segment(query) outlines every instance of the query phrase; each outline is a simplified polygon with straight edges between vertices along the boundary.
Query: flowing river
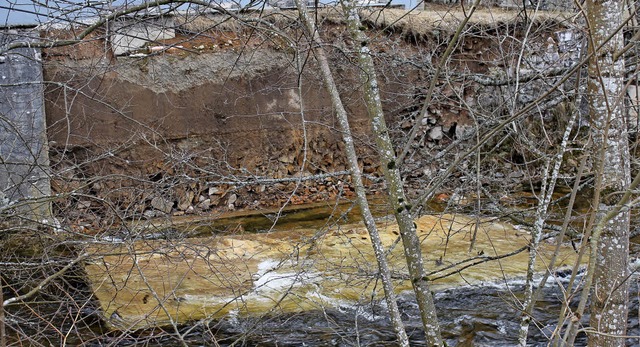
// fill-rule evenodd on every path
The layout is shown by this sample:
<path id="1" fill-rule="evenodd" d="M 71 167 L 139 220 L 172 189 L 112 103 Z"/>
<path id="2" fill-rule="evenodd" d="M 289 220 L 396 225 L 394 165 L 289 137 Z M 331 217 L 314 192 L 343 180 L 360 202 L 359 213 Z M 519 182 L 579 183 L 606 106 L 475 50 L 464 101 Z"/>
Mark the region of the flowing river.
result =
<path id="1" fill-rule="evenodd" d="M 231 318 L 203 324 L 181 327 L 189 346 L 375 346 L 395 346 L 395 337 L 385 313 L 385 309 L 379 302 L 361 305 L 345 305 L 340 307 L 322 310 L 253 318 Z M 521 294 L 522 286 L 519 280 L 460 287 L 438 292 L 435 297 L 444 338 L 449 346 L 475 346 L 479 347 L 516 346 L 519 327 L 519 316 L 513 305 L 513 296 Z M 534 324 L 529 336 L 529 346 L 548 346 L 550 334 L 556 326 L 562 295 L 556 284 L 545 286 L 536 308 Z M 424 336 L 418 312 L 410 294 L 400 297 L 400 306 L 412 346 L 424 346 Z M 177 344 L 175 338 L 167 336 L 156 338 L 145 332 L 138 335 L 118 336 L 111 341 L 121 345 L 138 345 L 144 342 L 151 346 L 169 346 Z M 628 335 L 640 336 L 638 321 L 638 279 L 636 275 L 632 278 Z M 586 346 L 585 335 L 578 335 L 576 346 Z M 628 339 L 627 346 L 640 346 L 640 338 Z M 582 319 L 585 323 L 589 320 L 587 315 Z M 566 283 L 566 277 L 559 277 L 562 281 Z M 111 342 L 107 338 L 100 343 Z"/>
<path id="2" fill-rule="evenodd" d="M 368 237 L 344 205 L 287 212 L 274 229 L 273 215 L 264 213 L 221 220 L 215 225 L 209 222 L 192 220 L 166 225 L 146 225 L 158 231 L 126 239 L 114 238 L 88 249 L 93 255 L 86 269 L 108 327 L 117 331 L 99 338 L 97 344 L 167 346 L 177 344 L 175 331 L 191 346 L 394 346 L 395 337 L 382 300 Z M 416 219 L 424 245 L 426 264 L 434 279 L 450 274 L 433 282 L 433 287 L 443 335 L 449 346 L 516 346 L 520 319 L 516 302 L 521 297 L 527 252 L 464 269 L 470 262 L 508 254 L 525 246 L 528 239 L 526 231 L 495 219 L 443 214 Z M 566 244 L 561 253 L 559 267 L 541 292 L 530 331 L 530 346 L 546 346 L 556 325 L 563 298 L 561 287 L 566 286 L 575 254 L 571 246 Z M 424 339 L 420 318 L 402 262 L 402 249 L 398 244 L 397 227 L 389 218 L 380 218 L 379 225 L 395 276 L 400 308 L 412 345 L 422 346 Z M 632 289 L 628 335 L 640 335 L 638 324 L 638 278 L 634 273 L 630 279 Z M 555 246 L 549 241 L 541 247 L 541 253 L 549 252 Z M 471 235 L 477 236 L 473 251 L 468 251 Z M 585 345 L 585 336 L 581 333 L 575 345 Z M 628 345 L 640 345 L 640 339 L 628 339 Z M 633 254 L 638 254 L 638 245 L 633 243 Z M 543 254 L 540 264 L 548 260 Z M 382 208 L 380 215 L 389 213 Z M 576 307 L 577 298 L 570 303 Z"/>

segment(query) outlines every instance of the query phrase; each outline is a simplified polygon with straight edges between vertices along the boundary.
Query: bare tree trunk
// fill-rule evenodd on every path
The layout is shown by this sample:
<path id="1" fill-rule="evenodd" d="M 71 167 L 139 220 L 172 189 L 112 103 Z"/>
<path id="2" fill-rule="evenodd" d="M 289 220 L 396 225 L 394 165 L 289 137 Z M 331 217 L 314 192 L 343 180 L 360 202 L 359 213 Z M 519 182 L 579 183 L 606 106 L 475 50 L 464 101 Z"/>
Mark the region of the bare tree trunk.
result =
<path id="1" fill-rule="evenodd" d="M 6 338 L 5 317 L 5 313 L 4 306 L 3 306 L 1 307 L 0 308 L 0 347 L 5 347 L 6 345 Z M 4 302 L 3 294 L 4 284 L 4 280 L 2 276 L 0 276 L 0 302 Z"/>
<path id="2" fill-rule="evenodd" d="M 393 145 L 389 136 L 383 112 L 375 68 L 368 46 L 368 38 L 361 30 L 361 21 L 354 2 L 348 1 L 343 3 L 347 20 L 348 29 L 359 52 L 358 64 L 364 88 L 364 95 L 366 104 L 377 146 L 378 153 L 389 193 L 388 197 L 389 203 L 393 208 L 395 217 L 398 223 L 409 273 L 419 308 L 428 346 L 443 346 L 435 305 L 429 286 L 429 280 L 425 274 L 420 242 L 411 212 L 411 206 L 406 197 L 397 163 L 397 159 Z"/>
<path id="3" fill-rule="evenodd" d="M 590 36 L 589 46 L 590 52 L 587 89 L 594 147 L 600 151 L 593 157 L 597 176 L 596 189 L 597 223 L 589 240 L 590 248 L 590 256 L 584 283 L 584 290 L 574 317 L 568 325 L 564 340 L 564 345 L 573 345 L 577 331 L 577 326 L 584 311 L 589 293 L 591 297 L 591 310 L 589 346 L 624 346 L 628 308 L 628 292 L 629 210 L 627 205 L 630 195 L 629 189 L 637 185 L 640 180 L 639 174 L 630 186 L 630 159 L 627 130 L 622 107 L 622 97 L 624 82 L 624 63 L 622 59 L 616 60 L 615 55 L 623 45 L 622 31 L 617 31 L 622 21 L 622 2 L 618 0 L 587 0 L 586 5 L 587 22 Z M 593 51 L 602 45 L 598 52 Z"/>
<path id="4" fill-rule="evenodd" d="M 529 328 L 531 317 L 536 300 L 533 288 L 536 259 L 538 254 L 538 249 L 543 235 L 543 227 L 547 218 L 548 210 L 555 187 L 560 171 L 560 167 L 569 141 L 569 137 L 577 117 L 577 112 L 573 112 L 564 133 L 560 147 L 556 155 L 552 161 L 553 167 L 550 173 L 548 167 L 544 173 L 543 184 L 538 202 L 534 226 L 531 232 L 531 239 L 529 245 L 529 260 L 527 270 L 524 296 L 522 305 L 523 311 L 521 320 L 518 340 L 521 347 L 526 347 Z M 544 280 L 539 284 L 544 287 Z"/>
<path id="5" fill-rule="evenodd" d="M 601 199 L 598 208 L 600 217 L 603 218 L 612 211 L 622 195 L 629 188 L 630 172 L 630 160 L 627 128 L 623 113 L 624 60 L 614 61 L 614 55 L 623 45 L 623 33 L 618 31 L 610 42 L 603 46 L 602 50 L 593 55 L 589 63 L 587 92 L 589 97 L 590 114 L 595 148 L 602 149 L 602 153 L 596 157 L 596 163 L 601 175 Z M 613 215 L 600 230 L 595 230 L 591 238 L 591 257 L 589 267 L 594 270 L 593 284 L 591 290 L 591 314 L 590 325 L 594 332 L 589 335 L 589 346 L 625 346 L 625 339 L 618 336 L 625 335 L 628 310 L 628 293 L 629 289 L 628 276 L 629 228 L 630 215 L 628 210 Z M 587 0 L 586 4 L 589 27 L 591 35 L 590 49 L 597 47 L 609 37 L 622 21 L 623 5 L 621 0 Z"/>
<path id="6" fill-rule="evenodd" d="M 325 86 L 331 97 L 342 133 L 349 167 L 356 195 L 356 199 L 361 211 L 362 217 L 371 239 L 378 266 L 393 327 L 400 346 L 409 346 L 408 338 L 400 314 L 393 288 L 391 275 L 383 246 L 373 217 L 369 207 L 362 179 L 362 175 L 359 168 L 353 138 L 351 134 L 347 113 L 343 105 L 327 59 L 322 47 L 322 43 L 313 21 L 308 15 L 305 0 L 296 0 L 296 4 L 303 22 L 311 38 L 314 53 L 320 67 Z"/>

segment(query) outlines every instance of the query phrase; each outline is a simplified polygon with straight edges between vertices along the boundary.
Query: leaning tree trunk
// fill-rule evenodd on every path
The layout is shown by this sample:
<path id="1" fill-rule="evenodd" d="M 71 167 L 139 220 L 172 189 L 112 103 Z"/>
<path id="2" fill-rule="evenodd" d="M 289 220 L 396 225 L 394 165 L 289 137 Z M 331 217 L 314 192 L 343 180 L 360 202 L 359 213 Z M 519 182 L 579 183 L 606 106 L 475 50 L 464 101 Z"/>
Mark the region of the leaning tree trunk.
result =
<path id="1" fill-rule="evenodd" d="M 344 107 L 331 71 L 328 60 L 325 55 L 321 40 L 312 20 L 308 14 L 304 0 L 295 0 L 301 18 L 311 40 L 316 59 L 320 67 L 322 78 L 336 112 L 337 118 L 342 134 L 349 168 L 356 195 L 356 200 L 360 208 L 362 217 L 371 239 L 378 266 L 393 327 L 400 346 L 409 346 L 408 338 L 400 314 L 393 288 L 391 275 L 386 256 L 375 222 L 369 207 L 362 179 L 362 175 L 358 165 L 357 155 L 355 149 L 354 140 L 351 134 L 347 113 Z"/>
<path id="2" fill-rule="evenodd" d="M 419 308 L 428 346 L 443 346 L 436 310 L 429 284 L 429 280 L 425 274 L 420 241 L 411 212 L 411 206 L 405 195 L 395 152 L 392 142 L 388 133 L 383 111 L 374 63 L 368 47 L 368 38 L 361 30 L 362 25 L 354 2 L 347 0 L 343 2 L 348 29 L 358 50 L 358 66 L 361 72 L 361 78 L 364 89 L 364 98 L 377 146 L 378 156 L 382 165 L 384 177 L 388 188 L 388 197 L 389 203 L 393 208 L 395 217 L 398 224 L 410 277 L 414 290 Z"/>
<path id="3" fill-rule="evenodd" d="M 615 206 L 624 192 L 628 189 L 630 177 L 630 160 L 627 130 L 623 112 L 624 63 L 622 59 L 614 60 L 614 55 L 623 45 L 622 32 L 612 33 L 622 23 L 623 4 L 621 0 L 587 0 L 586 5 L 591 37 L 590 49 L 593 50 L 602 45 L 602 50 L 593 54 L 589 63 L 587 88 L 594 141 L 594 148 L 603 150 L 594 161 L 600 172 L 600 194 L 601 198 L 598 210 L 600 218 L 604 218 Z M 599 230 L 595 230 L 591 240 L 592 253 L 596 249 L 598 254 L 590 259 L 590 266 L 595 265 L 591 293 L 591 314 L 590 325 L 593 332 L 589 336 L 589 346 L 625 346 L 625 339 L 621 337 L 626 333 L 628 294 L 629 211 L 618 212 Z M 607 38 L 613 34 L 613 38 L 607 43 L 603 45 Z"/>

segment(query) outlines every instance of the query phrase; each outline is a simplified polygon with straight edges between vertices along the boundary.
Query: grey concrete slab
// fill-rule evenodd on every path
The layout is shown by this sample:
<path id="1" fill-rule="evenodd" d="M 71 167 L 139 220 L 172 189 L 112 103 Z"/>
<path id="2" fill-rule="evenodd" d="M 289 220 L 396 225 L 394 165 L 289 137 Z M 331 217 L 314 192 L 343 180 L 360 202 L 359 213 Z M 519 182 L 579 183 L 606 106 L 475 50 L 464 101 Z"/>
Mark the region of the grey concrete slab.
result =
<path id="1" fill-rule="evenodd" d="M 39 49 L 29 48 L 20 48 L 8 52 L 0 58 L 0 213 L 12 211 L 27 219 L 38 222 L 49 221 L 51 216 L 49 198 L 51 194 L 49 175 L 49 165 L 43 92 L 41 54 Z M 23 30 L 10 30 L 0 33 L 0 45 L 5 45 L 18 40 L 35 40 L 38 34 Z"/>

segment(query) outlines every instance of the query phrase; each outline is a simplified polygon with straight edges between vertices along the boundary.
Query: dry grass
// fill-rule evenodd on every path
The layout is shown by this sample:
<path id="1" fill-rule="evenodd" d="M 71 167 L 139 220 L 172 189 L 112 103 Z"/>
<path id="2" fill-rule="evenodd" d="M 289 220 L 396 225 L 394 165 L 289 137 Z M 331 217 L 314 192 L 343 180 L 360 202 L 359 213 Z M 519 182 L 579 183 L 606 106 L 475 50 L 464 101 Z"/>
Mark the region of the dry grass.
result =
<path id="1" fill-rule="evenodd" d="M 432 10 L 422 11 L 408 11 L 401 9 L 374 9 L 362 8 L 361 13 L 362 19 L 379 28 L 386 28 L 414 34 L 423 34 L 430 33 L 434 30 L 454 31 L 464 18 L 465 14 L 459 6 L 451 7 L 440 6 Z M 212 15 L 177 19 L 179 23 L 184 28 L 190 31 L 199 32 L 210 30 L 239 31 L 245 25 L 227 15 L 218 14 Z M 468 24 L 490 27 L 508 23 L 517 23 L 522 21 L 521 11 L 499 8 L 480 8 L 475 12 Z M 271 11 L 242 13 L 240 17 L 258 26 L 260 21 L 280 27 L 291 26 L 297 19 L 297 13 L 293 10 L 269 10 Z M 563 22 L 571 19 L 576 14 L 568 12 L 540 11 L 533 13 L 529 12 L 529 18 L 539 22 L 551 21 L 556 22 Z M 318 18 L 320 22 L 339 24 L 344 22 L 344 15 L 338 7 L 319 9 Z"/>
<path id="2" fill-rule="evenodd" d="M 434 29 L 443 30 L 455 30 L 460 23 L 465 18 L 465 14 L 459 6 L 447 9 L 423 11 L 415 11 L 409 12 L 397 9 L 390 9 L 382 11 L 362 11 L 362 17 L 368 21 L 379 27 L 388 27 L 394 29 L 400 29 L 417 34 L 422 34 L 430 32 Z M 469 22 L 470 25 L 494 26 L 506 23 L 516 23 L 523 20 L 520 15 L 520 11 L 497 8 L 483 8 L 477 10 L 472 16 Z M 550 20 L 555 21 L 563 21 L 568 19 L 573 14 L 564 12 L 555 12 L 541 11 L 529 16 L 534 20 L 541 22 Z"/>

